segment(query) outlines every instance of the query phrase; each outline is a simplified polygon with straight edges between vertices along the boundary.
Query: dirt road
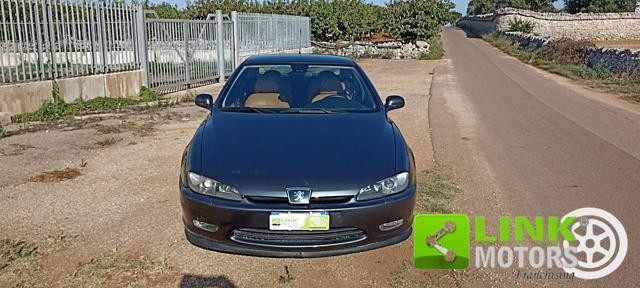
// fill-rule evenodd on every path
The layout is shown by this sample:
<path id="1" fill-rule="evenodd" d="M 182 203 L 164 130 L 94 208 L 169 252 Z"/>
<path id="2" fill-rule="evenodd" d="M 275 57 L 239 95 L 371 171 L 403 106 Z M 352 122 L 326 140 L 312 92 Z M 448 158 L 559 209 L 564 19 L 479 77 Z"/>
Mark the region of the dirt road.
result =
<path id="1" fill-rule="evenodd" d="M 561 216 L 574 209 L 582 207 L 598 207 L 613 213 L 626 227 L 630 243 L 625 262 L 615 273 L 601 280 L 555 282 L 551 280 L 523 281 L 533 286 L 582 285 L 621 287 L 640 283 L 640 277 L 637 272 L 640 268 L 640 250 L 636 244 L 640 236 L 638 209 L 640 195 L 640 106 L 620 100 L 611 95 L 606 95 L 578 87 L 567 80 L 526 65 L 498 51 L 480 39 L 468 38 L 461 30 L 445 29 L 444 43 L 449 58 L 436 68 L 430 110 L 430 115 L 436 159 L 454 168 L 466 192 L 455 201 L 459 211 L 467 211 L 471 216 L 486 216 L 489 220 L 501 215 L 545 216 L 552 215 Z M 499 286 L 512 287 L 516 280 L 504 278 Z M 512 275 L 514 270 L 500 272 L 500 278 Z"/>
<path id="2" fill-rule="evenodd" d="M 0 287 L 23 286 L 151 286 L 268 287 L 282 285 L 302 287 L 368 287 L 446 285 L 460 283 L 459 273 L 420 271 L 412 268 L 412 241 L 373 251 L 337 257 L 314 259 L 273 259 L 230 255 L 203 250 L 190 245 L 184 238 L 177 188 L 180 155 L 194 131 L 207 112 L 191 104 L 104 116 L 102 120 L 68 119 L 47 130 L 0 139 L 0 229 L 2 233 L 0 247 L 8 256 L 0 260 Z M 429 137 L 427 108 L 433 61 L 370 61 L 361 63 L 382 95 L 399 94 L 405 96 L 407 107 L 391 113 L 415 152 L 419 170 L 423 171 L 433 166 L 431 143 Z"/>

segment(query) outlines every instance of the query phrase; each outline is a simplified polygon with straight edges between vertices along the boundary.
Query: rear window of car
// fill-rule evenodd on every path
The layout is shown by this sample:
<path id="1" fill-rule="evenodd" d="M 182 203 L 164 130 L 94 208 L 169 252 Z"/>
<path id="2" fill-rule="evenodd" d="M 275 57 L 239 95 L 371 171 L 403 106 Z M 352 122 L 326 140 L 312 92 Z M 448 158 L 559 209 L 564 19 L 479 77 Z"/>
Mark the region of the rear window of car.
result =
<path id="1" fill-rule="evenodd" d="M 312 112 L 371 112 L 379 110 L 374 94 L 364 80 L 363 76 L 355 67 L 340 66 L 296 64 L 294 65 L 252 65 L 244 66 L 233 81 L 232 85 L 222 100 L 221 109 L 226 111 L 259 112 L 297 113 Z"/>

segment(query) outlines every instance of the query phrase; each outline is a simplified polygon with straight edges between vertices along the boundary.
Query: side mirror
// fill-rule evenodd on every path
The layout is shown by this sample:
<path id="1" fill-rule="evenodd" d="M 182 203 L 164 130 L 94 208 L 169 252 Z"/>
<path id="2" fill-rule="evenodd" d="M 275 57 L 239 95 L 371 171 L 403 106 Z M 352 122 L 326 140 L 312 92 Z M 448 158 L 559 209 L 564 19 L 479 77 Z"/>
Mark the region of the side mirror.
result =
<path id="1" fill-rule="evenodd" d="M 404 107 L 405 103 L 404 99 L 400 96 L 395 95 L 391 95 L 386 98 L 385 108 L 387 112 L 388 111 L 401 108 Z"/>
<path id="2" fill-rule="evenodd" d="M 211 109 L 211 108 L 213 104 L 213 99 L 211 95 L 209 94 L 200 94 L 196 96 L 195 100 L 195 104 L 200 107 L 207 109 Z"/>

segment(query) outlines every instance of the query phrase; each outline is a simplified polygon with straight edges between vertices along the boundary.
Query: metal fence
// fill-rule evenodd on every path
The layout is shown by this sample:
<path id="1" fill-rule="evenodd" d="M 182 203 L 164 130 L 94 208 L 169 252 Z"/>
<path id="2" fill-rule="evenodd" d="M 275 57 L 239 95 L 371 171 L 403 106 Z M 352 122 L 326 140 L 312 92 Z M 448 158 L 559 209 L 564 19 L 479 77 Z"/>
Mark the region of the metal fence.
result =
<path id="1" fill-rule="evenodd" d="M 67 0 L 0 0 L 0 78 L 4 83 L 34 80 L 41 80 L 140 69 L 140 59 L 138 54 L 136 20 L 138 16 L 136 7 L 115 3 L 109 4 L 102 2 L 82 2 Z"/>
<path id="2" fill-rule="evenodd" d="M 79 76 L 142 69 L 145 76 L 145 85 L 160 92 L 169 92 L 221 81 L 234 70 L 241 56 L 263 53 L 270 53 L 310 46 L 310 33 L 309 18 L 283 15 L 235 13 L 224 15 L 219 11 L 203 20 L 159 19 L 154 11 L 143 11 L 143 7 L 105 1 L 51 0 L 0 0 L 0 84 L 74 77 Z"/>
<path id="3" fill-rule="evenodd" d="M 158 91 L 167 92 L 218 82 L 225 71 L 220 71 L 218 49 L 222 48 L 226 53 L 222 54 L 223 59 L 232 58 L 231 43 L 226 45 L 222 42 L 218 41 L 221 35 L 225 38 L 226 31 L 220 31 L 219 26 L 225 27 L 233 25 L 229 20 L 218 23 L 216 19 L 212 20 L 190 20 L 162 19 L 147 17 L 146 25 L 147 63 L 147 80 L 149 87 Z M 231 70 L 234 62 L 225 61 Z M 218 47 L 218 42 L 223 43 L 223 47 Z"/>
<path id="4" fill-rule="evenodd" d="M 263 53 L 270 53 L 310 46 L 309 31 L 309 18 L 283 15 L 232 13 L 228 17 L 219 11 L 215 14 L 209 14 L 205 20 L 190 20 L 158 19 L 154 12 L 148 10 L 146 19 L 147 71 L 148 84 L 150 88 L 163 92 L 175 91 L 222 81 L 231 73 L 239 61 L 239 57 Z"/>
<path id="5" fill-rule="evenodd" d="M 238 39 L 239 51 L 241 55 L 248 55 L 281 51 L 310 46 L 310 19 L 307 17 L 285 15 L 265 14 L 243 13 L 238 13 L 238 20 L 239 24 L 238 31 Z"/>

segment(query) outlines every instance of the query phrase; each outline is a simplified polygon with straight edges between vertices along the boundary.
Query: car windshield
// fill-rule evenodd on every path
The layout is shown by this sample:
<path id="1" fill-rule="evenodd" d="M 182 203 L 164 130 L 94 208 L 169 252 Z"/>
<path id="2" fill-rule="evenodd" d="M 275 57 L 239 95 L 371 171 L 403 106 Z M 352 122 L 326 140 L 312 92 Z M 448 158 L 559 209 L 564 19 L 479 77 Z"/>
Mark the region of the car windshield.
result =
<path id="1" fill-rule="evenodd" d="M 371 90 L 358 70 L 352 67 L 321 65 L 293 64 L 291 65 L 248 65 L 241 70 L 221 103 L 221 110 L 226 111 L 263 113 L 326 113 L 369 112 L 378 111 L 378 105 Z"/>

